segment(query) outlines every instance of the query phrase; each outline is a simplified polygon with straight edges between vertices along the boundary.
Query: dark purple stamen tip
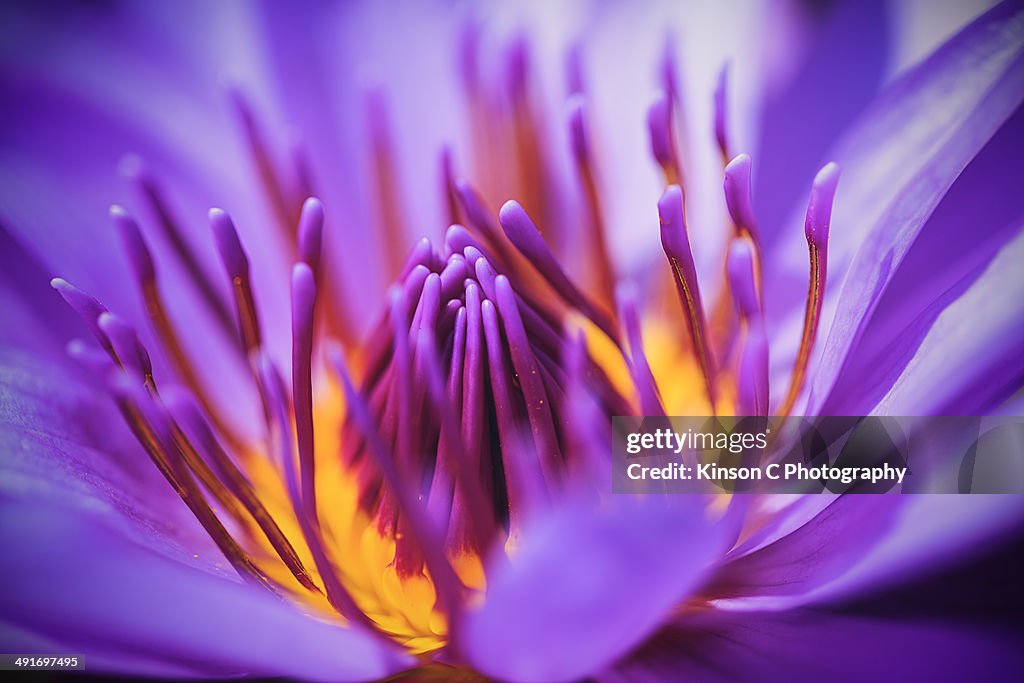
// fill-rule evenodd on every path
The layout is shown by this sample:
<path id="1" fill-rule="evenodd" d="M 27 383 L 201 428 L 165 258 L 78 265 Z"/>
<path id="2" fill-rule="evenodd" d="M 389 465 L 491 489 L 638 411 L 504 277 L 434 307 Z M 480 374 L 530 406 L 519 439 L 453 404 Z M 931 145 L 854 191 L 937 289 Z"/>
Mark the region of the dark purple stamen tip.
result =
<path id="1" fill-rule="evenodd" d="M 659 165 L 663 167 L 670 167 L 674 165 L 675 154 L 672 133 L 672 102 L 670 96 L 664 92 L 648 109 L 647 120 L 651 150 L 652 154 Z"/>
<path id="2" fill-rule="evenodd" d="M 138 224 L 121 206 L 114 205 L 109 208 L 109 214 L 114 224 L 135 277 L 140 284 L 152 283 L 155 279 L 155 269 L 153 260 L 142 236 Z"/>
<path id="3" fill-rule="evenodd" d="M 805 220 L 805 233 L 808 240 L 821 250 L 825 249 L 828 239 L 834 199 L 840 175 L 840 167 L 834 162 L 829 162 L 816 175 L 813 182 Z"/>
<path id="4" fill-rule="evenodd" d="M 517 99 L 525 97 L 529 57 L 529 50 L 526 37 L 521 34 L 516 36 L 508 47 L 505 57 L 505 73 L 508 92 Z"/>
<path id="5" fill-rule="evenodd" d="M 585 119 L 585 98 L 579 94 L 571 96 L 567 104 L 567 118 L 570 143 L 572 152 L 577 161 L 583 163 L 589 159 L 589 147 Z"/>
<path id="6" fill-rule="evenodd" d="M 743 153 L 732 159 L 725 167 L 723 186 L 727 205 L 730 216 L 737 227 L 746 231 L 756 240 L 756 225 L 754 217 L 752 202 L 751 180 L 752 160 L 748 154 Z"/>
<path id="7" fill-rule="evenodd" d="M 693 274 L 693 262 L 689 244 L 684 212 L 683 195 L 681 188 L 677 185 L 670 185 L 663 193 L 658 203 L 662 245 L 667 254 L 678 261 L 688 276 Z"/>
<path id="8" fill-rule="evenodd" d="M 238 236 L 234 223 L 228 214 L 221 209 L 215 208 L 209 211 L 209 219 L 218 251 L 225 268 L 232 279 L 248 277 L 249 262 Z"/>
<path id="9" fill-rule="evenodd" d="M 51 286 L 55 289 L 69 306 L 78 314 L 93 333 L 105 350 L 112 352 L 113 348 L 98 324 L 98 320 L 101 314 L 107 312 L 106 308 L 96 299 L 80 290 L 61 278 L 55 278 L 50 281 Z"/>
<path id="10" fill-rule="evenodd" d="M 320 266 L 324 217 L 323 204 L 315 197 L 309 197 L 304 202 L 299 220 L 298 233 L 298 248 L 299 258 L 311 268 L 314 274 L 320 274 Z"/>

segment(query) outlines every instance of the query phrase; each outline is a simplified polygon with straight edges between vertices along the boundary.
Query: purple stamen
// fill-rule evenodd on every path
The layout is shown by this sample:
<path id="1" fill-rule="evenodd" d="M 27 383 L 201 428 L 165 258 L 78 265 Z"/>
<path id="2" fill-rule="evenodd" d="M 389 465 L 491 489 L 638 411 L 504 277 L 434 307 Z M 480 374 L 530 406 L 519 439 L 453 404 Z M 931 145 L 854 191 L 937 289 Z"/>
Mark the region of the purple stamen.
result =
<path id="1" fill-rule="evenodd" d="M 644 352 L 639 318 L 637 312 L 635 287 L 629 284 L 619 285 L 617 296 L 620 312 L 619 317 L 626 334 L 628 344 L 630 372 L 636 389 L 642 414 L 646 416 L 661 416 L 665 414 L 657 385 Z"/>
<path id="2" fill-rule="evenodd" d="M 317 291 L 314 273 L 306 263 L 298 263 L 293 267 L 291 296 L 292 300 L 292 389 L 301 479 L 301 499 L 307 516 L 312 520 L 316 520 L 317 512 L 315 481 L 314 427 L 312 399 L 311 368 L 315 306 Z"/>
<path id="3" fill-rule="evenodd" d="M 476 283 L 470 283 L 465 289 L 465 298 L 467 325 L 467 331 L 464 373 L 463 377 L 462 438 L 468 452 L 480 458 L 479 475 L 488 482 L 492 476 L 490 460 L 482 457 L 486 427 L 486 419 L 484 401 L 484 358 L 485 350 L 484 346 L 480 288 Z"/>
<path id="4" fill-rule="evenodd" d="M 193 438 L 198 445 L 197 451 L 215 468 L 218 477 L 241 503 L 258 525 L 275 551 L 303 587 L 314 592 L 321 592 L 309 576 L 290 542 L 261 502 L 257 493 L 220 444 L 194 397 L 186 390 L 176 387 L 171 387 L 163 392 L 163 401 L 174 418 L 182 427 L 184 432 Z"/>
<path id="5" fill-rule="evenodd" d="M 683 208 L 683 197 L 681 187 L 673 185 L 667 188 L 658 203 L 662 245 L 669 262 L 676 283 L 677 291 L 697 358 L 704 376 L 710 407 L 714 411 L 716 407 L 715 366 L 707 331 L 707 323 L 688 237 Z"/>
<path id="6" fill-rule="evenodd" d="M 218 252 L 227 273 L 232 280 L 247 278 L 249 274 L 249 261 L 239 238 L 233 222 L 228 214 L 221 209 L 215 208 L 208 211 L 208 216 Z"/>
<path id="7" fill-rule="evenodd" d="M 99 301 L 75 287 L 62 278 L 55 278 L 50 281 L 51 286 L 57 291 L 64 300 L 80 317 L 106 351 L 112 355 L 116 355 L 113 347 L 98 323 L 99 317 L 108 310 Z"/>
<path id="8" fill-rule="evenodd" d="M 340 614 L 368 628 L 374 633 L 380 633 L 377 626 L 357 605 L 349 592 L 340 581 L 327 554 L 320 536 L 319 523 L 309 519 L 301 506 L 298 480 L 295 473 L 294 456 L 286 395 L 280 375 L 267 356 L 258 351 L 255 361 L 266 395 L 275 435 L 275 451 L 283 467 L 291 501 L 302 532 L 324 586 L 324 590 L 330 603 Z"/>
<path id="9" fill-rule="evenodd" d="M 824 253 L 827 246 L 832 210 L 840 173 L 840 167 L 834 162 L 830 162 L 817 173 L 813 181 L 805 221 L 805 232 L 808 242 L 813 244 Z"/>
<path id="10" fill-rule="evenodd" d="M 751 177 L 752 161 L 750 156 L 744 153 L 737 156 L 725 166 L 723 186 L 726 202 L 730 215 L 739 235 L 748 234 L 754 242 L 755 246 L 760 243 L 752 204 Z"/>
<path id="11" fill-rule="evenodd" d="M 517 535 L 524 510 L 538 499 L 538 486 L 534 486 L 531 477 L 539 475 L 540 467 L 533 448 L 522 447 L 517 417 L 521 411 L 517 411 L 512 399 L 511 375 L 506 366 L 506 356 L 497 312 L 492 301 L 485 298 L 480 306 L 489 370 L 490 383 L 493 394 L 493 405 L 501 448 L 505 483 L 507 492 L 510 535 Z M 521 458 L 521 467 L 517 467 L 510 461 L 515 457 Z"/>
<path id="12" fill-rule="evenodd" d="M 565 404 L 570 414 L 566 419 L 570 427 L 570 450 L 572 467 L 578 468 L 579 479 L 606 482 L 607 486 L 600 490 L 607 490 L 611 485 L 611 471 L 608 467 L 607 453 L 610 436 L 606 414 L 602 412 L 588 383 L 586 373 L 588 361 L 585 336 L 582 330 L 568 336 L 562 355 L 568 377 Z"/>
<path id="13" fill-rule="evenodd" d="M 150 356 L 139 339 L 134 329 L 125 321 L 110 312 L 104 312 L 97 318 L 97 324 L 104 334 L 110 341 L 116 355 L 115 359 L 122 365 L 127 372 L 134 373 L 139 379 L 143 380 L 150 390 L 156 390 L 153 381 L 153 370 Z"/>
<path id="14" fill-rule="evenodd" d="M 244 352 L 248 355 L 261 347 L 261 336 L 259 322 L 249 278 L 249 261 L 240 241 L 233 222 L 227 213 L 220 209 L 210 209 L 209 218 L 219 254 L 232 283 L 235 299 L 240 339 Z"/>
<path id="15" fill-rule="evenodd" d="M 318 280 L 320 278 L 321 268 L 322 235 L 323 233 L 324 215 L 322 203 L 316 197 L 309 197 L 304 202 L 298 225 L 298 249 L 299 259 L 308 265 Z"/>
<path id="16" fill-rule="evenodd" d="M 755 277 L 755 265 L 754 248 L 752 242 L 746 238 L 738 238 L 731 244 L 727 261 L 727 270 L 729 278 L 730 291 L 740 313 L 746 320 L 757 319 L 761 317 L 760 304 Z"/>
<path id="17" fill-rule="evenodd" d="M 433 527 L 429 515 L 425 514 L 418 502 L 419 493 L 410 487 L 408 479 L 399 475 L 391 456 L 384 444 L 362 397 L 354 388 L 343 356 L 334 349 L 329 355 L 335 370 L 342 381 L 348 408 L 363 434 L 390 490 L 397 500 L 403 517 L 412 533 L 413 540 L 422 554 L 435 585 L 439 602 L 447 613 L 453 613 L 464 587 L 442 552 L 443 544 L 439 535 Z M 392 296 L 392 304 L 399 298 Z"/>
<path id="18" fill-rule="evenodd" d="M 840 170 L 836 163 L 832 162 L 822 168 L 814 178 L 805 219 L 805 235 L 808 243 L 810 271 L 808 296 L 806 304 L 803 333 L 788 392 L 778 414 L 789 415 L 801 391 L 818 329 L 827 278 L 827 247 L 833 203 L 838 183 Z"/>
<path id="19" fill-rule="evenodd" d="M 680 184 L 680 167 L 675 146 L 672 117 L 673 111 L 672 100 L 667 93 L 663 93 L 648 109 L 647 120 L 650 144 L 652 154 L 665 175 L 665 181 L 667 185 Z"/>
<path id="20" fill-rule="evenodd" d="M 115 375 L 110 378 L 109 389 L 119 403 L 128 407 L 138 419 L 138 423 L 145 431 L 146 436 L 139 439 L 141 443 L 209 535 L 243 580 L 274 593 L 266 578 L 227 531 L 212 510 L 187 469 L 183 456 L 173 438 L 173 423 L 166 411 L 140 383 L 133 382 L 126 375 Z"/>
<path id="21" fill-rule="evenodd" d="M 113 221 L 135 277 L 141 286 L 155 281 L 155 269 L 153 260 L 142 236 L 137 223 L 121 206 L 114 205 L 109 208 L 110 217 Z"/>
<path id="22" fill-rule="evenodd" d="M 578 163 L 589 163 L 590 154 L 588 137 L 585 122 L 585 101 L 582 95 L 576 94 L 570 97 L 566 106 L 566 115 L 568 126 L 571 151 Z"/>
<path id="23" fill-rule="evenodd" d="M 731 244 L 727 261 L 730 289 L 739 312 L 745 323 L 746 335 L 740 359 L 737 383 L 737 413 L 743 416 L 767 416 L 769 408 L 769 350 L 762 317 L 759 298 L 755 280 L 755 255 L 753 243 L 748 238 L 739 238 Z"/>
<path id="24" fill-rule="evenodd" d="M 190 278 L 202 295 L 205 302 L 209 305 L 222 329 L 229 335 L 233 334 L 231 313 L 219 290 L 197 259 L 196 252 L 187 241 L 158 183 L 141 159 L 134 155 L 128 155 L 121 160 L 120 167 L 121 173 L 137 185 L 141 193 L 155 215 L 164 237 L 188 273 Z"/>
<path id="25" fill-rule="evenodd" d="M 523 394 L 528 419 L 538 453 L 544 466 L 543 470 L 548 483 L 553 485 L 557 480 L 559 469 L 563 459 L 556 435 L 549 401 L 540 374 L 540 370 L 530 345 L 519 311 L 519 307 L 507 277 L 502 275 L 496 278 L 496 303 L 501 316 L 513 366 Z"/>
<path id="26" fill-rule="evenodd" d="M 105 382 L 108 374 L 117 368 L 115 364 L 108 353 L 102 352 L 90 347 L 85 341 L 76 338 L 69 341 L 66 347 L 66 351 L 71 358 L 87 369 L 93 379 Z"/>
<path id="27" fill-rule="evenodd" d="M 615 343 L 619 343 L 618 335 L 614 325 L 609 317 L 590 302 L 569 279 L 548 247 L 535 225 L 520 205 L 515 200 L 509 200 L 502 208 L 499 214 L 500 223 L 506 235 L 513 244 L 532 264 L 550 286 L 564 299 L 583 313 Z"/>

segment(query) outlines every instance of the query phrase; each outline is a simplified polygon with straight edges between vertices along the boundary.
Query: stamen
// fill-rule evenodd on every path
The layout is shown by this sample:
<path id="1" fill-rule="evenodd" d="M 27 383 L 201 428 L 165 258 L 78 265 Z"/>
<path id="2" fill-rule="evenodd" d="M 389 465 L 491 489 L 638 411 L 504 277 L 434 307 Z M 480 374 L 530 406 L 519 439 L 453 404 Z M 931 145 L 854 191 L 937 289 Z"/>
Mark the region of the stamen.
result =
<path id="1" fill-rule="evenodd" d="M 76 338 L 69 341 L 66 347 L 67 354 L 90 372 L 93 377 L 102 380 L 116 367 L 111 358 L 109 353 L 99 351 L 89 346 L 84 340 Z"/>
<path id="2" fill-rule="evenodd" d="M 121 206 L 113 205 L 109 211 L 133 272 L 142 297 L 143 305 L 160 342 L 177 374 L 185 385 L 195 394 L 219 431 L 234 449 L 242 448 L 242 440 L 221 416 L 203 385 L 186 353 L 161 297 L 157 280 L 155 264 L 136 222 Z"/>
<path id="3" fill-rule="evenodd" d="M 439 603 L 447 614 L 453 613 L 463 591 L 464 587 L 443 553 L 443 543 L 433 526 L 430 516 L 425 514 L 418 502 L 419 493 L 409 488 L 407 479 L 400 476 L 390 455 L 383 443 L 363 398 L 354 388 L 343 356 L 335 351 L 329 355 L 334 368 L 342 381 L 347 405 L 367 441 L 379 467 L 392 493 L 398 501 L 404 519 L 408 522 L 413 538 L 422 554 L 434 583 Z"/>
<path id="4" fill-rule="evenodd" d="M 483 488 L 494 481 L 494 463 L 484 455 L 484 445 L 488 437 L 487 430 L 488 425 L 484 401 L 485 385 L 485 353 L 480 291 L 476 284 L 470 283 L 465 289 L 466 321 L 466 347 L 464 359 L 460 442 L 463 446 L 464 465 L 459 474 L 459 483 L 456 488 L 456 504 L 465 496 L 470 510 L 480 510 L 472 516 L 475 522 L 485 528 L 496 524 L 493 507 L 488 504 L 489 488 Z M 484 542 L 488 536 L 483 533 L 477 537 L 478 544 Z M 470 490 L 479 489 L 480 500 L 474 500 L 477 494 Z"/>
<path id="5" fill-rule="evenodd" d="M 682 168 L 676 149 L 673 131 L 673 106 L 672 99 L 669 94 L 663 93 L 648 109 L 647 120 L 652 154 L 661 168 L 666 186 L 676 185 L 682 188 Z"/>
<path id="6" fill-rule="evenodd" d="M 721 157 L 723 166 L 727 164 L 731 156 L 729 152 L 729 142 L 727 134 L 727 98 L 729 63 L 725 62 L 720 70 L 714 94 L 714 127 L 715 137 Z"/>
<path id="7" fill-rule="evenodd" d="M 751 157 L 744 153 L 737 156 L 725 166 L 723 186 L 727 207 L 738 237 L 747 236 L 752 240 L 755 250 L 760 248 L 760 238 L 752 206 L 751 175 L 752 164 Z"/>
<path id="8" fill-rule="evenodd" d="M 562 359 L 567 371 L 566 405 L 570 414 L 566 419 L 569 425 L 571 466 L 580 470 L 576 478 L 584 481 L 607 482 L 607 488 L 599 489 L 602 494 L 611 487 L 611 478 L 605 455 L 611 439 L 610 432 L 604 433 L 608 427 L 607 413 L 603 413 L 587 380 L 587 356 L 585 336 L 582 330 L 577 330 L 575 334 L 569 333 L 562 355 Z"/>
<path id="9" fill-rule="evenodd" d="M 209 218 L 217 248 L 226 271 L 232 283 L 236 308 L 239 337 L 244 354 L 248 357 L 261 347 L 261 336 L 259 322 L 251 287 L 249 261 L 239 239 L 233 222 L 227 213 L 220 209 L 210 209 Z"/>
<path id="10" fill-rule="evenodd" d="M 522 297 L 516 291 L 516 298 L 523 316 L 524 324 L 530 331 L 537 345 L 552 354 L 557 355 L 560 342 L 560 334 L 551 324 L 543 309 L 536 306 L 533 300 Z M 475 262 L 475 275 L 477 281 L 480 285 L 486 298 L 496 301 L 497 297 L 496 283 L 497 273 L 485 257 L 480 257 Z"/>
<path id="11" fill-rule="evenodd" d="M 801 391 L 818 329 L 827 276 L 827 246 L 833 203 L 839 178 L 839 166 L 832 162 L 822 168 L 814 178 L 805 220 L 805 231 L 809 252 L 810 271 L 809 286 L 802 337 L 787 396 L 778 414 L 782 416 L 789 415 Z"/>
<path id="12" fill-rule="evenodd" d="M 292 545 L 263 504 L 252 486 L 221 446 L 193 397 L 181 389 L 172 386 L 164 392 L 164 401 L 171 413 L 186 433 L 198 441 L 199 447 L 216 470 L 219 477 L 242 504 L 261 529 L 274 550 L 302 586 L 314 592 L 319 592 L 303 565 Z"/>
<path id="13" fill-rule="evenodd" d="M 656 382 L 644 352 L 639 318 L 637 313 L 635 288 L 631 285 L 620 285 L 618 289 L 619 318 L 627 337 L 629 356 L 629 368 L 638 397 L 642 414 L 646 416 L 663 416 L 665 413 Z"/>
<path id="14" fill-rule="evenodd" d="M 110 341 L 115 353 L 115 358 L 129 373 L 135 373 L 137 377 L 143 381 L 148 390 L 155 392 L 152 363 L 149 355 L 138 338 L 135 330 L 123 320 L 108 311 L 99 315 L 97 322 L 99 327 Z"/>
<path id="15" fill-rule="evenodd" d="M 314 197 L 309 197 L 304 202 L 298 225 L 298 251 L 299 259 L 311 269 L 316 279 L 319 280 L 321 273 L 321 259 L 324 216 L 323 207 L 320 201 Z"/>
<path id="16" fill-rule="evenodd" d="M 127 418 L 141 444 L 183 500 L 241 578 L 271 592 L 275 592 L 265 577 L 228 532 L 211 509 L 194 482 L 172 437 L 170 420 L 165 411 L 141 385 L 133 383 L 124 375 L 115 375 L 110 381 L 110 389 L 119 404 L 126 406 Z"/>
<path id="17" fill-rule="evenodd" d="M 314 429 L 312 398 L 311 372 L 314 314 L 317 292 L 313 270 L 305 263 L 297 263 L 292 270 L 292 376 L 293 398 L 301 480 L 301 498 L 306 514 L 310 520 L 317 520 L 315 478 Z"/>
<path id="18" fill-rule="evenodd" d="M 587 204 L 591 239 L 586 241 L 589 251 L 589 255 L 586 261 L 591 267 L 591 279 L 595 289 L 599 294 L 599 300 L 609 305 L 614 301 L 614 287 L 615 277 L 614 268 L 608 253 L 606 234 L 596 177 L 594 161 L 585 125 L 585 105 L 581 95 L 575 95 L 570 99 L 568 107 L 568 121 L 571 145 Z"/>
<path id="19" fill-rule="evenodd" d="M 493 302 L 486 298 L 481 303 L 480 307 L 488 360 L 490 384 L 492 389 L 494 414 L 496 419 L 502 455 L 503 475 L 507 493 L 510 537 L 516 538 L 521 528 L 523 512 L 547 496 L 543 480 L 539 475 L 541 468 L 533 448 L 525 447 L 517 426 L 519 412 L 512 400 L 511 374 L 507 369 L 498 315 Z"/>
<path id="20" fill-rule="evenodd" d="M 558 474 L 563 458 L 556 434 L 549 401 L 539 373 L 539 367 L 530 346 L 514 295 L 507 277 L 499 275 L 496 279 L 497 306 L 501 316 L 513 366 L 524 398 L 528 420 L 547 481 L 552 487 L 558 480 Z"/>
<path id="21" fill-rule="evenodd" d="M 764 328 L 759 295 L 755 281 L 755 254 L 753 242 L 748 237 L 740 237 L 734 241 L 729 250 L 727 265 L 730 287 L 739 312 L 745 324 L 746 336 L 739 364 L 737 384 L 737 413 L 742 416 L 767 416 L 769 408 L 769 348 Z"/>
<path id="22" fill-rule="evenodd" d="M 679 298 L 688 327 L 694 349 L 704 377 L 710 408 L 713 413 L 716 409 L 716 370 L 707 331 L 707 325 L 688 237 L 683 210 L 683 197 L 681 188 L 674 184 L 666 189 L 658 203 L 662 244 L 674 277 Z"/>
<path id="23" fill-rule="evenodd" d="M 510 248 L 506 239 L 484 204 L 483 200 L 470 184 L 464 181 L 458 181 L 455 186 L 458 199 L 467 219 L 467 225 L 483 238 L 487 246 L 494 250 L 495 262 L 503 267 L 514 268 L 522 261 L 522 257 L 514 250 Z"/>
<path id="24" fill-rule="evenodd" d="M 170 245 L 175 255 L 188 273 L 189 279 L 199 291 L 203 300 L 209 307 L 222 330 L 230 337 L 233 333 L 232 317 L 229 306 L 225 302 L 221 292 L 197 259 L 196 252 L 187 241 L 157 181 L 139 158 L 133 155 L 127 155 L 121 162 L 120 168 L 122 173 L 137 184 L 141 193 L 155 215 L 164 238 Z M 117 212 L 112 207 L 111 214 L 117 224 L 119 221 L 117 213 L 123 213 L 123 209 Z M 128 258 L 135 260 L 130 253 Z"/>
<path id="25" fill-rule="evenodd" d="M 112 356 L 117 355 L 110 341 L 100 327 L 98 322 L 101 315 L 108 311 L 99 301 L 75 287 L 62 278 L 54 278 L 50 281 L 51 287 L 57 291 L 64 300 L 79 316 L 94 335 L 102 347 Z"/>
<path id="26" fill-rule="evenodd" d="M 99 316 L 98 324 L 111 343 L 115 352 L 112 358 L 133 379 L 141 380 L 148 391 L 156 397 L 157 389 L 153 376 L 150 356 L 140 341 L 134 328 L 110 312 L 105 312 Z M 213 473 L 199 456 L 172 419 L 170 425 L 172 438 L 190 471 L 221 505 L 227 513 L 237 520 L 242 521 L 241 511 L 234 499 L 223 490 Z"/>
<path id="27" fill-rule="evenodd" d="M 548 247 L 539 231 L 521 206 L 515 200 L 509 200 L 502 208 L 499 214 L 499 219 L 506 236 L 513 244 L 532 264 L 554 290 L 568 302 L 583 313 L 616 344 L 620 343 L 617 330 L 611 318 L 589 301 L 586 297 L 569 279 Z"/>
<path id="28" fill-rule="evenodd" d="M 339 579 L 325 549 L 319 523 L 308 518 L 301 505 L 298 480 L 295 473 L 292 433 L 289 421 L 287 399 L 280 375 L 265 353 L 258 353 L 255 361 L 260 377 L 260 383 L 266 388 L 265 392 L 275 436 L 275 450 L 279 460 L 284 466 L 286 481 L 295 514 L 324 586 L 324 591 L 330 603 L 338 613 L 355 622 L 365 626 L 375 633 L 379 633 L 379 628 L 357 605 L 352 596 Z"/>

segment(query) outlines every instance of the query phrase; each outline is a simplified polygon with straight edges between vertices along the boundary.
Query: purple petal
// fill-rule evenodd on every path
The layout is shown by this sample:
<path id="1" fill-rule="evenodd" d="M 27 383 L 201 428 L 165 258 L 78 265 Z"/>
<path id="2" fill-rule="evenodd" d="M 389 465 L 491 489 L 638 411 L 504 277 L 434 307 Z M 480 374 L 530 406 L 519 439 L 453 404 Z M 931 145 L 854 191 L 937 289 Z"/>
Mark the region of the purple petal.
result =
<path id="1" fill-rule="evenodd" d="M 619 496 L 607 506 L 595 508 L 592 501 L 576 500 L 525 525 L 521 544 L 509 562 L 491 562 L 488 574 L 488 590 L 482 607 L 464 614 L 456 629 L 462 636 L 458 645 L 478 670 L 506 680 L 529 681 L 567 680 L 583 677 L 606 667 L 641 642 L 682 601 L 704 582 L 713 559 L 723 550 L 723 528 L 707 521 L 701 499 L 685 496 L 639 500 Z"/>
<path id="2" fill-rule="evenodd" d="M 220 560 L 213 544 L 138 445 L 106 394 L 63 365 L 52 364 L 27 352 L 11 348 L 0 348 L 0 485 L 0 494 L 28 496 L 42 502 L 57 502 L 83 510 L 102 510 L 127 536 L 159 552 L 209 568 Z M 196 551 L 204 554 L 201 562 L 191 557 Z"/>
<path id="3" fill-rule="evenodd" d="M 657 636 L 623 664 L 599 678 L 602 682 L 679 680 L 694 681 L 780 680 L 809 683 L 813 681 L 1002 680 L 1022 666 L 1018 635 L 969 624 L 955 624 L 934 620 L 889 619 L 795 610 L 776 613 L 739 613 L 722 610 L 712 610 L 681 620 Z"/>
<path id="4" fill-rule="evenodd" d="M 717 596 L 748 598 L 759 596 L 783 596 L 795 598 L 797 602 L 814 590 L 830 582 L 854 565 L 866 551 L 880 542 L 894 523 L 904 499 L 894 495 L 878 496 L 849 494 L 838 497 L 805 523 L 774 541 L 727 563 L 716 575 L 710 590 Z"/>
<path id="5" fill-rule="evenodd" d="M 1019 23 L 1024 9 L 1009 2 L 989 11 L 919 66 L 893 85 L 855 127 L 834 157 L 842 166 L 848 181 L 837 197 L 829 256 L 832 275 L 842 277 L 842 289 L 826 303 L 822 321 L 830 333 L 821 348 L 819 366 L 810 391 L 810 412 L 826 398 L 849 351 L 860 339 L 868 318 L 930 214 L 963 169 L 1024 99 L 1024 71 L 1021 67 L 1024 44 L 1020 39 Z M 787 300 L 800 301 L 806 284 L 806 264 L 790 265 L 790 273 L 770 272 L 765 280 L 773 289 L 773 296 L 784 294 Z M 796 235 L 784 244 L 788 253 L 801 254 Z M 783 354 L 781 367 L 786 367 L 792 359 Z"/>
<path id="6" fill-rule="evenodd" d="M 1024 279 L 1020 275 L 1021 264 L 1024 260 L 1024 225 L 1019 224 L 1017 237 L 1001 250 L 974 283 L 935 319 L 900 376 L 874 409 L 878 414 L 905 415 L 979 414 L 993 408 L 1019 388 L 1024 380 L 1024 308 L 1019 304 L 1024 298 Z"/>
<path id="7" fill-rule="evenodd" d="M 1024 216 L 1024 193 L 1020 193 L 1017 169 L 1024 154 L 1024 110 L 1019 109 L 964 171 L 928 221 L 882 298 L 859 344 L 852 350 L 823 409 L 824 414 L 846 415 L 867 414 L 892 387 L 895 381 L 905 369 L 938 317 L 982 276 L 989 262 L 1007 242 L 1020 231 Z M 944 382 L 938 389 L 951 396 L 958 388 Z M 943 409 L 959 413 L 972 410 L 962 405 Z M 1001 346 L 1006 339 L 989 339 L 988 343 Z M 1007 286 L 1013 287 L 1012 273 L 1007 273 Z M 973 368 L 984 371 L 979 364 L 971 364 Z"/>
<path id="8" fill-rule="evenodd" d="M 815 603 L 829 602 L 867 594 L 914 581 L 956 565 L 991 549 L 1024 526 L 1024 500 L 1021 496 L 972 494 L 968 495 L 914 495 L 907 497 L 897 520 L 887 534 L 862 557 L 850 571 L 808 596 Z"/>
<path id="9" fill-rule="evenodd" d="M 49 638 L 63 650 L 82 653 L 90 670 L 137 675 L 277 676 L 316 680 L 351 681 L 382 678 L 410 665 L 412 660 L 366 633 L 320 621 L 259 590 L 186 566 L 133 544 L 101 522 L 102 517 L 65 508 L 5 500 L 0 503 L 0 541 L 8 550 L 0 561 L 0 604 L 5 617 L 15 620 L 26 630 Z M 17 639 L 4 645 L 17 650 L 22 641 Z"/>

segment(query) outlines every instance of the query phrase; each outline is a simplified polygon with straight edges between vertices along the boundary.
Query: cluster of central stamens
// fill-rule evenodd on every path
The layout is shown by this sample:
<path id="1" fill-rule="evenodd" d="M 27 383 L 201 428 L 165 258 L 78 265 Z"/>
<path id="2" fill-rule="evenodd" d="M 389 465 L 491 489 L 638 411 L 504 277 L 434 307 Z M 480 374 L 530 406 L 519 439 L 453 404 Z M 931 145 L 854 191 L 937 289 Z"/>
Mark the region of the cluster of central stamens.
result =
<path id="1" fill-rule="evenodd" d="M 683 158 L 675 137 L 677 97 L 672 60 L 664 62 L 665 93 L 647 113 L 651 147 L 667 186 L 657 206 L 666 263 L 664 285 L 674 289 L 683 315 L 670 347 L 648 357 L 633 288 L 618 286 L 609 253 L 578 64 L 575 60 L 567 126 L 586 216 L 586 287 L 578 286 L 522 206 L 510 200 L 495 217 L 477 190 L 456 178 L 448 149 L 442 153 L 446 203 L 452 224 L 438 247 L 424 238 L 401 266 L 390 252 L 397 275 L 382 315 L 360 342 L 347 307 L 333 297 L 333 274 L 321 252 L 324 216 L 318 199 L 295 200 L 308 194 L 308 177 L 293 193 L 285 192 L 251 110 L 236 97 L 263 186 L 295 257 L 291 283 L 291 384 L 266 351 L 248 257 L 228 214 L 210 211 L 212 235 L 226 278 L 228 297 L 197 261 L 155 180 L 137 160 L 126 165 L 157 220 L 163 238 L 190 278 L 259 398 L 262 441 L 249 444 L 222 411 L 209 387 L 218 378 L 201 376 L 187 353 L 159 286 L 156 264 L 137 222 L 118 206 L 111 213 L 138 287 L 141 301 L 176 384 L 158 389 L 148 351 L 132 328 L 91 297 L 61 279 L 52 284 L 91 329 L 103 352 L 77 340 L 68 349 L 104 382 L 139 443 L 240 576 L 273 592 L 297 595 L 424 652 L 443 645 L 447 626 L 432 617 L 449 617 L 482 582 L 479 566 L 486 554 L 514 548 L 525 515 L 539 500 L 556 498 L 569 479 L 585 479 L 607 465 L 604 434 L 611 415 L 683 413 L 656 379 L 681 358 L 697 380 L 684 388 L 709 410 L 769 415 L 768 344 L 763 324 L 762 247 L 750 199 L 750 156 L 730 157 L 725 118 L 725 71 L 717 89 L 715 137 L 723 159 L 725 200 L 730 218 L 725 296 L 705 307 L 687 227 Z M 831 163 L 814 180 L 805 225 L 811 268 L 803 334 L 789 389 L 773 412 L 787 415 L 801 393 L 824 299 L 827 234 L 839 170 Z M 547 216 L 540 149 L 523 83 L 523 51 L 516 49 L 510 125 L 524 201 Z M 371 130 L 383 232 L 398 241 L 392 150 L 384 127 Z M 489 126 L 476 83 L 469 86 L 475 134 Z M 320 348 L 325 349 L 335 380 L 313 383 Z M 385 121 L 382 102 L 371 96 L 374 121 Z M 337 404 L 340 387 L 345 408 L 333 413 L 322 406 Z M 351 489 L 351 505 L 333 492 Z M 366 547 L 367 534 L 384 543 Z M 389 571 L 398 583 L 380 582 Z"/>

